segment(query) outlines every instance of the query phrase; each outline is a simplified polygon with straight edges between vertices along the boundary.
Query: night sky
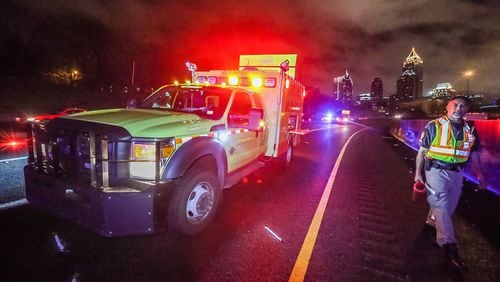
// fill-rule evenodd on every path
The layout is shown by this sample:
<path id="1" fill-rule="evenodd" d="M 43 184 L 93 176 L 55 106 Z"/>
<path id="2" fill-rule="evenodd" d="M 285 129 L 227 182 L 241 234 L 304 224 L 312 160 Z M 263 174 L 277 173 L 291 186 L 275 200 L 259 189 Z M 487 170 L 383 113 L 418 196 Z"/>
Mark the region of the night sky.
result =
<path id="1" fill-rule="evenodd" d="M 386 95 L 394 94 L 404 60 L 414 46 L 424 62 L 424 90 L 429 91 L 439 82 L 452 82 L 457 89 L 464 89 L 466 84 L 463 73 L 470 69 L 475 73 L 470 82 L 471 89 L 498 94 L 500 90 L 500 1 L 418 0 L 409 1 L 379 0 L 274 0 L 243 1 L 239 0 L 169 1 L 149 0 L 135 1 L 131 0 L 7 1 L 0 13 L 3 24 L 1 55 L 4 62 L 3 76 L 23 72 L 23 66 L 29 66 L 38 71 L 70 62 L 77 67 L 87 68 L 87 77 L 102 77 L 126 80 L 130 74 L 132 62 L 136 61 L 137 81 L 152 84 L 168 83 L 189 76 L 183 65 L 188 60 L 197 63 L 199 69 L 237 68 L 239 54 L 278 53 L 298 53 L 297 75 L 305 85 L 320 88 L 324 94 L 333 90 L 332 79 L 348 70 L 354 80 L 355 94 L 370 92 L 370 84 L 377 75 L 382 78 Z"/>

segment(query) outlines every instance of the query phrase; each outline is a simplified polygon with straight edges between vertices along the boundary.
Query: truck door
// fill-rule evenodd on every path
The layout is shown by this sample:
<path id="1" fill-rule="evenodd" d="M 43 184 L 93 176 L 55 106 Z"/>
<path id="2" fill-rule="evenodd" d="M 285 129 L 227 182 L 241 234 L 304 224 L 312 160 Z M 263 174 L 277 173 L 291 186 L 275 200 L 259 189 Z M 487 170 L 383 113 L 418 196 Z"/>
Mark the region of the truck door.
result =
<path id="1" fill-rule="evenodd" d="M 231 171 L 247 164 L 254 160 L 257 156 L 258 147 L 258 134 L 254 131 L 246 129 L 249 123 L 249 113 L 252 106 L 251 100 L 249 94 L 244 92 L 236 92 L 234 96 L 228 116 L 228 129 L 232 132 L 228 136 L 226 144 L 226 151 L 228 158 L 229 171 Z"/>
<path id="2" fill-rule="evenodd" d="M 268 139 L 268 131 L 265 126 L 263 126 L 258 134 L 257 139 L 258 139 L 258 143 L 257 156 L 261 156 L 262 155 L 266 152 L 268 144 L 267 145 Z M 256 95 L 253 95 L 253 104 L 255 108 L 262 109 L 263 112 L 263 106 L 261 101 L 259 97 L 256 97 Z"/>

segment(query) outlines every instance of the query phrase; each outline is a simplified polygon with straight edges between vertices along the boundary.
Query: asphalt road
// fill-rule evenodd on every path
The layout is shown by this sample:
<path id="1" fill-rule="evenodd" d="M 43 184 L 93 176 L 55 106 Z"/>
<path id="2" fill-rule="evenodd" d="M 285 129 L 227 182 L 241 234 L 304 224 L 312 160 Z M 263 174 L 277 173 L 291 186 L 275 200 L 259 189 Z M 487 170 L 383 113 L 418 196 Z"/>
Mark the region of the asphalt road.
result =
<path id="1" fill-rule="evenodd" d="M 374 129 L 365 129 L 357 124 L 333 126 L 311 132 L 302 139 L 302 144 L 295 149 L 293 163 L 284 170 L 270 165 L 250 175 L 234 187 L 224 191 L 224 198 L 214 222 L 203 232 L 195 237 L 186 237 L 170 232 L 147 236 L 107 239 L 24 205 L 0 210 L 0 276 L 2 281 L 260 281 L 287 281 L 299 266 L 304 272 L 305 281 L 499 281 L 500 275 L 498 245 L 495 246 L 495 230 L 484 229 L 483 226 L 498 226 L 499 216 L 489 209 L 498 205 L 498 200 L 467 187 L 460 208 L 462 213 L 456 216 L 457 233 L 462 253 L 470 271 L 459 273 L 447 268 L 441 250 L 434 247 L 423 235 L 421 229 L 427 210 L 426 203 L 412 203 L 410 189 L 413 177 L 414 152 L 392 138 L 379 125 Z M 316 240 L 305 239 L 312 222 L 318 222 L 315 213 L 325 190 L 330 190 L 325 205 Z M 0 164 L 0 173 L 10 178 L 15 176 L 15 166 Z M 308 245 L 312 250 L 308 260 L 297 259 Z M 478 211 L 478 205 L 491 215 L 483 218 L 472 216 Z M 342 151 L 343 146 L 355 132 L 346 149 Z"/>
<path id="2" fill-rule="evenodd" d="M 23 168 L 27 163 L 27 153 L 25 143 L 26 135 L 21 128 L 8 124 L 0 124 L 0 210 L 4 207 L 10 207 L 9 203 L 21 200 L 25 197 L 24 188 L 24 181 Z M 9 144 L 14 140 L 18 142 L 18 145 L 13 147 Z"/>

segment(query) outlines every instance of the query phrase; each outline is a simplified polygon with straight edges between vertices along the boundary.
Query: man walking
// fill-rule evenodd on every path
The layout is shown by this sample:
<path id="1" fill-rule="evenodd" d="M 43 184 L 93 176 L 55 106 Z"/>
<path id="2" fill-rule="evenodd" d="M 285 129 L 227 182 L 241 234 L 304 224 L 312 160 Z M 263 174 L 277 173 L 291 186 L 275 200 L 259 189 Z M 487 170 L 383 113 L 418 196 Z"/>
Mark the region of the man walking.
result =
<path id="1" fill-rule="evenodd" d="M 463 96 L 454 96 L 448 102 L 446 108 L 446 115 L 430 122 L 426 125 L 420 139 L 420 147 L 416 159 L 416 166 L 415 181 L 425 183 L 427 190 L 427 198 L 430 208 L 426 222 L 425 229 L 435 232 L 436 236 L 436 243 L 443 248 L 447 259 L 451 266 L 457 268 L 466 268 L 459 254 L 452 221 L 452 216 L 458 204 L 463 182 L 463 169 L 470 160 L 473 169 L 477 174 L 481 189 L 485 187 L 479 156 L 480 147 L 478 134 L 472 123 L 466 122 L 463 118 L 469 107 L 469 100 Z"/>

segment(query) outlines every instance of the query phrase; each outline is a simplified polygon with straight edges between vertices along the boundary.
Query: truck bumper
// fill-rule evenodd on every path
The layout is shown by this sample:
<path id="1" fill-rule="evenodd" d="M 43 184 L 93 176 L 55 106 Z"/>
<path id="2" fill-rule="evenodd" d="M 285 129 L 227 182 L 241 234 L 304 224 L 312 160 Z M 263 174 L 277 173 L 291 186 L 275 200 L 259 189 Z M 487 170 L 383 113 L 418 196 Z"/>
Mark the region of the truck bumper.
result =
<path id="1" fill-rule="evenodd" d="M 75 185 L 42 173 L 38 173 L 34 168 L 29 165 L 24 168 L 26 195 L 28 202 L 35 207 L 49 212 L 78 225 L 107 237 L 116 237 L 134 235 L 152 234 L 164 230 L 166 226 L 166 215 L 167 209 L 163 207 L 166 202 L 165 196 L 158 192 L 153 188 L 146 191 L 141 191 L 125 187 L 116 189 L 109 189 L 105 190 Z"/>

